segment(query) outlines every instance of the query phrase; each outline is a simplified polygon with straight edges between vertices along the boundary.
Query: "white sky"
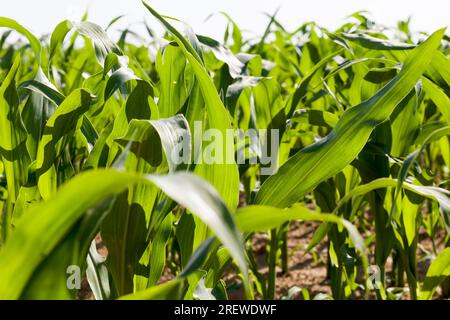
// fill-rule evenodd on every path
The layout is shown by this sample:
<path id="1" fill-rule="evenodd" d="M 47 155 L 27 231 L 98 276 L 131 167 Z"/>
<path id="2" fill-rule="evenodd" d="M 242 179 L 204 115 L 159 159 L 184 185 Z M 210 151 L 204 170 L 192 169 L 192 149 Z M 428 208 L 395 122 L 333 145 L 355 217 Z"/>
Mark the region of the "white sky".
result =
<path id="1" fill-rule="evenodd" d="M 211 13 L 225 11 L 236 21 L 240 28 L 258 34 L 263 32 L 268 20 L 261 12 L 273 13 L 280 6 L 278 18 L 288 30 L 292 30 L 307 21 L 317 21 L 320 25 L 333 29 L 342 24 L 348 15 L 359 10 L 366 10 L 370 12 L 375 20 L 389 26 L 395 26 L 397 21 L 412 16 L 411 28 L 415 31 L 425 31 L 430 32 L 450 24 L 450 0 L 219 0 L 146 0 L 152 7 L 162 14 L 178 18 L 189 23 L 197 33 L 219 38 L 223 35 L 226 22 L 225 18 L 218 15 L 204 23 L 205 18 Z M 89 8 L 89 20 L 105 27 L 111 19 L 124 13 L 127 17 L 117 24 L 117 28 L 147 20 L 151 22 L 150 26 L 157 26 L 156 22 L 145 9 L 139 0 L 0 0 L 0 16 L 13 18 L 36 34 L 40 35 L 51 32 L 57 23 L 65 19 L 79 20 L 84 12 Z M 136 26 L 135 30 L 143 30 Z"/>

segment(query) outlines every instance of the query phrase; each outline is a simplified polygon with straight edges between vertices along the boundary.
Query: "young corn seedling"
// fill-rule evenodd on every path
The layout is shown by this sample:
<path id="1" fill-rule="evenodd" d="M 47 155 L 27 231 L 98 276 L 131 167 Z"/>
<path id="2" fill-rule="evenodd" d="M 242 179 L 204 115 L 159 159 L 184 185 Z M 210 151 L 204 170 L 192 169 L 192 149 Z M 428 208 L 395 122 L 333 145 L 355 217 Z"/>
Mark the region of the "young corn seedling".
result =
<path id="1" fill-rule="evenodd" d="M 298 251 L 311 252 L 321 245 L 326 247 L 326 266 L 331 298 L 426 299 L 448 296 L 450 208 L 448 185 L 450 158 L 450 79 L 449 42 L 443 28 L 416 41 L 405 22 L 396 30 L 383 30 L 360 13 L 353 14 L 354 20 L 331 32 L 310 22 L 291 32 L 273 14 L 261 39 L 246 39 L 235 22 L 226 14 L 227 26 L 223 42 L 198 34 L 183 22 L 162 16 L 144 1 L 142 11 L 164 27 L 166 33 L 158 39 L 148 26 L 149 37 L 132 39 L 133 30 L 125 29 L 116 44 L 102 27 L 90 21 L 63 21 L 55 27 L 49 39 L 39 39 L 14 19 L 0 18 L 0 107 L 0 299 L 77 299 L 82 280 L 86 278 L 95 299 L 229 299 L 236 297 L 254 299 L 292 298 L 297 291 L 309 299 L 310 293 L 303 283 L 294 283 L 283 292 L 277 291 L 277 280 L 292 271 L 291 257 Z M 314 220 L 314 231 L 306 247 L 290 246 L 292 225 Z M 255 249 L 255 239 L 264 238 L 263 259 Z M 8 41 L 12 30 L 24 41 Z M 418 268 L 423 259 L 429 262 L 426 269 Z M 424 239 L 430 239 L 432 246 L 424 249 Z M 99 252 L 100 241 L 106 250 Z"/>

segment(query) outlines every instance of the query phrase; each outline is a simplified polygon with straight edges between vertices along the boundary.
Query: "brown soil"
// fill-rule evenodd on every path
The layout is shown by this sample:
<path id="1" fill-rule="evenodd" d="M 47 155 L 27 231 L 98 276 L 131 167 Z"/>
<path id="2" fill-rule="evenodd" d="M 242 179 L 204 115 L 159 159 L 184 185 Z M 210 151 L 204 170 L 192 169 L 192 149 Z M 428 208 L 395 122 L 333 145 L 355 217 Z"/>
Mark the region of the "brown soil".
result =
<path id="1" fill-rule="evenodd" d="M 293 222 L 288 233 L 288 268 L 287 272 L 283 274 L 281 268 L 277 267 L 276 299 L 280 299 L 287 295 L 289 289 L 295 286 L 301 288 L 305 288 L 309 291 L 311 298 L 318 294 L 324 294 L 331 295 L 331 291 L 327 277 L 326 258 L 327 260 L 327 249 L 324 244 L 320 244 L 309 253 L 306 253 L 306 249 L 319 223 L 311 222 Z M 267 235 L 263 233 L 256 233 L 251 240 L 255 255 L 255 259 L 258 265 L 258 271 L 267 278 L 267 274 L 268 270 L 266 260 L 267 253 L 266 248 L 269 240 Z M 228 294 L 230 299 L 243 299 L 243 293 L 241 287 L 239 290 L 232 291 Z M 238 281 L 234 275 L 230 274 L 224 278 L 228 285 L 232 288 L 234 283 Z"/>
<path id="2" fill-rule="evenodd" d="M 288 272 L 284 275 L 279 273 L 277 279 L 276 294 L 278 300 L 286 295 L 289 289 L 294 286 L 307 289 L 312 297 L 320 293 L 331 295 L 331 291 L 327 277 L 327 270 L 326 266 L 327 256 L 327 250 L 326 246 L 323 242 L 313 249 L 313 253 L 306 253 L 306 249 L 315 231 L 319 224 L 317 223 L 306 222 L 304 223 L 293 223 L 288 235 Z"/>
<path id="3" fill-rule="evenodd" d="M 307 289 L 312 300 L 317 294 L 331 296 L 331 291 L 329 279 L 327 277 L 327 269 L 326 265 L 328 253 L 327 245 L 324 241 L 314 248 L 311 253 L 306 253 L 306 249 L 319 223 L 315 222 L 292 222 L 288 234 L 288 272 L 283 274 L 281 269 L 277 267 L 276 299 L 280 299 L 286 296 L 289 290 L 294 287 Z M 417 250 L 417 268 L 419 281 L 423 281 L 427 271 L 431 262 L 430 257 L 433 251 L 433 242 L 422 227 L 419 234 L 419 244 Z M 260 271 L 267 279 L 266 248 L 269 240 L 267 234 L 255 234 L 252 239 L 255 256 Z M 445 236 L 444 231 L 439 231 L 436 236 L 435 245 L 437 252 L 441 252 L 445 246 L 444 240 Z M 242 287 L 230 293 L 230 299 L 244 299 Z M 227 283 L 231 288 L 235 287 L 235 283 L 240 281 L 235 276 L 230 274 L 225 278 Z M 392 272 L 392 259 L 389 258 L 386 265 L 386 273 Z M 405 293 L 402 299 L 408 299 L 407 286 L 405 279 Z M 301 292 L 292 297 L 295 299 L 302 299 Z M 442 298 L 440 290 L 438 288 L 436 298 Z M 356 292 L 356 299 L 362 298 L 361 292 Z M 373 257 L 369 257 L 369 261 L 373 262 Z M 373 245 L 370 250 L 373 252 Z"/>
<path id="4" fill-rule="evenodd" d="M 313 298 L 319 294 L 323 294 L 331 296 L 331 290 L 327 273 L 326 265 L 328 250 L 324 241 L 314 248 L 312 252 L 306 253 L 306 249 L 319 223 L 313 222 L 292 222 L 288 234 L 288 268 L 287 272 L 283 274 L 281 268 L 277 268 L 276 299 L 280 299 L 286 296 L 289 290 L 294 287 L 304 288 L 308 290 L 310 297 Z M 433 242 L 422 228 L 420 232 L 417 254 L 419 281 L 422 281 L 430 264 L 429 254 L 433 251 Z M 262 233 L 258 233 L 253 235 L 251 240 L 255 258 L 260 273 L 267 278 L 267 262 L 266 264 L 268 238 L 267 234 Z M 231 267 L 224 279 L 228 287 L 230 299 L 243 299 L 244 297 L 240 279 L 235 275 L 237 271 Z M 82 282 L 82 287 L 79 293 L 79 298 L 85 300 L 90 300 L 94 298 L 86 278 Z M 444 232 L 438 232 L 435 243 L 437 251 L 440 252 L 445 247 L 444 240 Z M 98 253 L 107 256 L 107 249 L 103 244 L 100 236 L 96 236 Z M 173 278 L 173 276 L 167 267 L 159 283 L 163 283 Z M 392 262 L 389 258 L 386 268 L 387 275 L 392 270 Z M 293 298 L 302 298 L 300 293 Z M 407 293 L 403 298 L 408 298 Z M 438 290 L 438 297 L 441 292 Z M 374 257 L 369 257 L 371 261 Z"/>

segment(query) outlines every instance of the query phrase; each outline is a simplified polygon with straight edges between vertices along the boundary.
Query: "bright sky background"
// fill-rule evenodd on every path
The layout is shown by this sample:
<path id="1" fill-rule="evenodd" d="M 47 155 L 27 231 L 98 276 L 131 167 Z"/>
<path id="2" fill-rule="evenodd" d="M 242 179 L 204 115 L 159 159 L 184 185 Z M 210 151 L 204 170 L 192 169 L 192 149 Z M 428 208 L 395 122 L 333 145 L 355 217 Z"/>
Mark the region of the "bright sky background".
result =
<path id="1" fill-rule="evenodd" d="M 425 31 L 430 32 L 450 24 L 450 0 L 219 0 L 147 0 L 150 5 L 162 14 L 178 18 L 189 23 L 197 33 L 219 38 L 223 35 L 226 22 L 224 17 L 217 15 L 206 22 L 204 20 L 209 14 L 221 11 L 227 12 L 237 23 L 241 29 L 258 34 L 262 34 L 268 20 L 262 13 L 267 12 L 272 13 L 280 6 L 278 17 L 288 30 L 293 30 L 304 22 L 313 20 L 325 27 L 333 29 L 342 24 L 348 15 L 359 10 L 366 10 L 370 12 L 375 20 L 388 26 L 395 26 L 397 21 L 412 16 L 411 26 L 414 31 Z M 51 32 L 57 23 L 65 19 L 79 20 L 85 11 L 89 8 L 89 20 L 105 27 L 111 19 L 124 13 L 126 17 L 115 27 L 117 28 L 141 22 L 145 19 L 151 22 L 150 26 L 157 26 L 156 22 L 145 9 L 139 0 L 0 0 L 0 15 L 15 19 L 36 34 L 40 35 Z M 136 30 L 143 30 L 137 27 Z"/>

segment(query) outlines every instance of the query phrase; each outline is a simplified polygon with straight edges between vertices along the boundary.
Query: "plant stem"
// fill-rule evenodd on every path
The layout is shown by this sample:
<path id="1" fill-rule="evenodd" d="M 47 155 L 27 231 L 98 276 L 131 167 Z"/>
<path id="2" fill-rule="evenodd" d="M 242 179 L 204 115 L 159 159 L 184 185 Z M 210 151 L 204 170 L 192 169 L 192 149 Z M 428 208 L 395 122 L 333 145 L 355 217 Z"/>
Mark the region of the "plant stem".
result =
<path id="1" fill-rule="evenodd" d="M 278 246 L 277 231 L 276 229 L 272 229 L 270 233 L 271 236 L 270 243 L 269 261 L 268 266 L 268 280 L 267 299 L 270 300 L 274 300 L 275 298 L 276 276 L 276 259 Z"/>

